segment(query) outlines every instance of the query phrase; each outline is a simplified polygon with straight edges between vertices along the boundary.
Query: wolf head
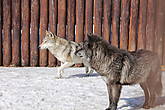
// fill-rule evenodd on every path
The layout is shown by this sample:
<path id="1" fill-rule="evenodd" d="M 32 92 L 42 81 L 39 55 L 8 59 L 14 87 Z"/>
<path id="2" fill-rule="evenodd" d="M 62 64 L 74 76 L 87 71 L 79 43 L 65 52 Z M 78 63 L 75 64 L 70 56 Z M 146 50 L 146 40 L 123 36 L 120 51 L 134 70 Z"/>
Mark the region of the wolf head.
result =
<path id="1" fill-rule="evenodd" d="M 39 47 L 41 49 L 47 49 L 54 46 L 56 42 L 57 36 L 52 33 L 53 32 L 47 31 L 46 32 L 45 37 Z"/>
<path id="2" fill-rule="evenodd" d="M 87 34 L 87 40 L 79 44 L 79 48 L 76 50 L 75 54 L 83 59 L 87 59 L 85 60 L 90 61 L 90 59 L 92 55 L 92 49 L 97 47 L 97 43 L 103 40 L 102 39 L 102 38 L 95 35 L 89 34 Z"/>

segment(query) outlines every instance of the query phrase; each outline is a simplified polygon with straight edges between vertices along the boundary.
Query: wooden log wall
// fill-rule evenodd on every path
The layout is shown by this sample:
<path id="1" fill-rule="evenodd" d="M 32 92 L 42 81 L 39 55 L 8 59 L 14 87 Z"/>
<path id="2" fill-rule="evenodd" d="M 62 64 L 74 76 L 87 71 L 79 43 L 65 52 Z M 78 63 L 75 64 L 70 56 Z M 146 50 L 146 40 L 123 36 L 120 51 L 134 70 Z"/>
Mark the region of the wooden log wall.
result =
<path id="1" fill-rule="evenodd" d="M 45 35 L 45 31 L 48 30 L 48 0 L 40 0 L 40 27 L 39 29 L 40 35 L 39 34 L 40 37 L 39 41 L 41 44 Z M 47 50 L 40 50 L 39 65 L 42 66 L 47 66 L 48 64 L 48 54 Z"/>
<path id="2" fill-rule="evenodd" d="M 29 66 L 30 64 L 30 1 L 28 0 L 21 0 L 21 9 L 22 9 L 21 13 L 21 17 L 22 33 L 21 44 L 24 44 L 22 45 L 21 46 L 21 66 Z"/>
<path id="3" fill-rule="evenodd" d="M 58 6 L 57 8 L 58 4 L 58 0 L 49 0 L 49 7 L 48 5 L 49 9 L 48 14 L 49 12 L 48 16 L 49 14 L 49 31 L 54 32 L 52 33 L 57 34 L 57 22 L 58 14 L 57 16 L 58 12 L 57 13 L 58 9 Z M 48 66 L 50 66 L 51 67 L 56 66 L 57 62 L 57 60 L 49 51 L 48 58 Z"/>
<path id="4" fill-rule="evenodd" d="M 12 46 L 12 65 L 14 66 L 18 66 L 20 65 L 21 57 L 21 0 L 13 0 L 12 3 L 12 14 L 15 16 L 12 16 L 12 31 L 13 29 L 12 36 L 12 43 L 13 41 Z"/>
<path id="5" fill-rule="evenodd" d="M 38 46 L 42 41 L 45 35 L 45 31 L 48 30 L 61 37 L 66 39 L 71 40 L 78 42 L 85 40 L 88 33 L 93 33 L 102 37 L 113 45 L 120 48 L 127 49 L 131 51 L 139 49 L 147 49 L 156 52 L 160 57 L 162 65 L 165 65 L 165 10 L 164 6 L 165 2 L 164 0 L 11 0 L 0 0 L 0 65 L 3 66 L 51 66 L 51 67 L 59 65 L 59 61 L 50 53 L 46 50 L 39 50 Z"/>
<path id="6" fill-rule="evenodd" d="M 2 21 L 3 23 L 2 19 L 3 15 L 2 17 L 3 13 L 2 14 L 3 10 L 3 6 L 2 8 L 3 4 L 2 6 L 2 0 L 0 0 L 0 65 L 3 65 L 3 61 L 2 56 L 3 58 L 2 54 L 3 56 L 2 47 Z"/>

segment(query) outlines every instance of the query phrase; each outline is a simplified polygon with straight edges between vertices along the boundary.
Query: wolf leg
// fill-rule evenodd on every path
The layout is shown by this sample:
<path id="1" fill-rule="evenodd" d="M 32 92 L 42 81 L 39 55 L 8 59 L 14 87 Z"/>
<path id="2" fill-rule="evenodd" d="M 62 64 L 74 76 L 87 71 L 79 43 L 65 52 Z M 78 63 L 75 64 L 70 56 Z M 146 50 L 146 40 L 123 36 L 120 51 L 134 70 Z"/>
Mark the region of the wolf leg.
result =
<path id="1" fill-rule="evenodd" d="M 155 90 L 152 89 L 151 94 L 150 107 L 154 107 L 155 106 L 156 96 Z"/>
<path id="2" fill-rule="evenodd" d="M 107 84 L 108 93 L 109 97 L 109 107 L 105 110 L 116 110 L 117 108 L 117 104 L 119 100 L 120 95 L 122 87 L 121 85 L 117 84 Z"/>
<path id="3" fill-rule="evenodd" d="M 93 69 L 90 67 L 85 67 L 85 70 L 87 74 L 88 75 L 93 73 Z"/>
<path id="4" fill-rule="evenodd" d="M 147 82 L 150 93 L 150 95 L 149 104 L 150 108 L 155 106 L 156 96 L 156 92 L 155 88 L 156 89 L 155 84 L 154 80 L 155 82 L 154 78 L 150 79 L 149 78 L 148 82 Z"/>
<path id="5" fill-rule="evenodd" d="M 61 79 L 62 77 L 63 72 L 64 74 L 64 69 L 69 67 L 73 65 L 75 63 L 71 62 L 66 62 L 58 68 L 58 74 Z"/>
<path id="6" fill-rule="evenodd" d="M 140 83 L 140 85 L 144 92 L 145 97 L 145 101 L 143 105 L 143 108 L 149 108 L 149 105 L 148 107 L 149 103 L 149 97 L 150 93 L 148 92 L 150 92 L 148 86 L 147 88 L 146 82 L 142 82 L 144 83 Z"/>
<path id="7" fill-rule="evenodd" d="M 154 106 L 156 106 L 156 102 L 155 104 L 157 98 L 161 96 L 162 94 L 162 88 L 163 90 L 162 86 L 163 88 L 162 83 L 162 75 L 160 69 L 160 65 L 156 65 L 159 66 L 157 68 L 152 70 L 150 73 L 150 77 L 148 79 L 148 84 L 150 89 L 151 95 L 150 101 L 150 105 L 153 109 Z"/>
<path id="8" fill-rule="evenodd" d="M 150 76 L 149 76 L 146 81 L 143 85 L 144 89 L 144 93 L 145 91 L 148 92 L 147 96 L 145 93 L 145 99 L 146 98 L 146 96 L 149 98 L 146 99 L 145 100 L 145 102 L 143 106 L 143 108 L 147 109 L 151 108 L 155 106 L 156 95 L 155 84 L 154 85 L 155 81 L 154 83 L 154 78 Z"/>

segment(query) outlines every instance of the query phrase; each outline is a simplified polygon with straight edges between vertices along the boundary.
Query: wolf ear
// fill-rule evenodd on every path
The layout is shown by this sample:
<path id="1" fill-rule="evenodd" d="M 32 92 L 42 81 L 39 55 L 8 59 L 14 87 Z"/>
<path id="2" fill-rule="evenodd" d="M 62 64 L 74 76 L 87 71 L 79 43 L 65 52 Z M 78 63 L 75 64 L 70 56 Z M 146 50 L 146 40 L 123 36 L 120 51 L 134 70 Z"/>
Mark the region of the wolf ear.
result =
<path id="1" fill-rule="evenodd" d="M 87 39 L 88 41 L 92 41 L 93 38 L 91 37 L 93 37 L 92 33 L 88 33 L 87 35 Z"/>
<path id="2" fill-rule="evenodd" d="M 50 37 L 53 38 L 56 36 L 51 32 L 49 30 Z"/>
<path id="3" fill-rule="evenodd" d="M 46 33 L 47 36 L 49 33 L 50 32 L 46 30 L 45 34 Z"/>
<path id="4" fill-rule="evenodd" d="M 53 37 L 54 35 L 54 39 L 58 38 L 58 36 L 54 34 Z"/>
<path id="5" fill-rule="evenodd" d="M 51 37 L 49 38 L 54 38 L 55 36 L 51 31 L 47 31 L 46 29 L 46 36 Z"/>
<path id="6" fill-rule="evenodd" d="M 103 38 L 99 36 L 91 34 L 87 34 L 87 40 L 90 42 L 97 42 L 103 40 Z"/>

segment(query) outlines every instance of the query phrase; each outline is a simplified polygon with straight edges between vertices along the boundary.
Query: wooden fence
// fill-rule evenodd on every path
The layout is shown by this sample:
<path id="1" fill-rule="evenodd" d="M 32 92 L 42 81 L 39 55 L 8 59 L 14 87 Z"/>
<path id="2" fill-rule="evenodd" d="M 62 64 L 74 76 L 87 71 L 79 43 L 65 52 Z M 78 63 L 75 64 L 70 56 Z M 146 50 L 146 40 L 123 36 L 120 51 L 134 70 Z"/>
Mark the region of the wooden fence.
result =
<path id="1" fill-rule="evenodd" d="M 165 0 L 0 0 L 0 65 L 3 66 L 57 66 L 57 61 L 47 50 L 43 51 L 38 50 L 38 46 L 44 37 L 46 30 L 49 30 L 58 35 L 69 40 L 73 40 L 77 42 L 80 42 L 84 40 L 87 33 L 93 33 L 101 36 L 108 41 L 111 41 L 112 45 L 114 45 L 120 48 L 131 50 L 135 50 L 141 48 L 145 48 L 154 51 L 158 53 L 161 59 L 162 64 L 165 65 L 165 7 L 164 9 Z"/>

